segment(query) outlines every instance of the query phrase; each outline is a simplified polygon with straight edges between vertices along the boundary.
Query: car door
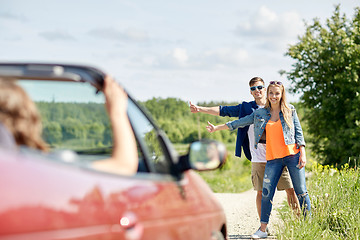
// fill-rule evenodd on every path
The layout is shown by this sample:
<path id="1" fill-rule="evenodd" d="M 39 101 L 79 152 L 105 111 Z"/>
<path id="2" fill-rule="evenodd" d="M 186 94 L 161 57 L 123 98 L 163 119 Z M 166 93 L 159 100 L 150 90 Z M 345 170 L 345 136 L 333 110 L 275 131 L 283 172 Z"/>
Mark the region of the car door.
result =
<path id="1" fill-rule="evenodd" d="M 176 153 L 172 148 L 172 146 L 167 138 L 138 107 L 134 102 L 130 102 L 128 112 L 142 152 L 138 155 L 145 159 L 150 172 L 144 175 L 149 181 L 147 188 L 152 190 L 152 197 L 139 196 L 145 186 L 138 186 L 138 189 L 129 189 L 129 194 L 134 195 L 139 194 L 134 203 L 127 211 L 125 215 L 129 214 L 130 218 L 134 219 L 127 229 L 127 233 L 142 237 L 136 239 L 210 239 L 211 227 L 211 219 L 208 215 L 216 215 L 216 210 L 220 213 L 220 208 L 214 203 L 213 199 L 209 197 L 212 193 L 209 188 L 195 172 L 188 171 L 183 174 L 178 172 L 174 164 L 177 159 Z"/>

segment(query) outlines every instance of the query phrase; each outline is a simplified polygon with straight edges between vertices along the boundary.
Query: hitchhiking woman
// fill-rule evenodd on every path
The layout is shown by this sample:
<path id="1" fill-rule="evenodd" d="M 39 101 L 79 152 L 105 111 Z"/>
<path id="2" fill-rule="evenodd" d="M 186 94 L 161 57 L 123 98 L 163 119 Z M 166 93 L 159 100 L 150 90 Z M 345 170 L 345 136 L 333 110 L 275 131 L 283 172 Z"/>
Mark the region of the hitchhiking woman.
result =
<path id="1" fill-rule="evenodd" d="M 311 213 L 311 205 L 305 182 L 305 166 L 306 162 L 305 143 L 302 130 L 295 108 L 286 102 L 285 89 L 281 81 L 271 81 L 267 89 L 267 101 L 265 107 L 257 109 L 252 114 L 237 120 L 229 122 L 225 124 L 215 126 L 208 122 L 207 130 L 211 132 L 228 129 L 232 130 L 252 124 L 254 124 L 255 144 L 255 149 L 263 134 L 266 135 L 266 155 L 267 163 L 265 169 L 262 194 L 260 227 L 252 236 L 253 239 L 263 238 L 267 237 L 266 229 L 272 208 L 272 202 L 276 187 L 284 167 L 287 166 L 289 171 L 294 188 L 299 200 L 301 208 L 305 216 Z"/>

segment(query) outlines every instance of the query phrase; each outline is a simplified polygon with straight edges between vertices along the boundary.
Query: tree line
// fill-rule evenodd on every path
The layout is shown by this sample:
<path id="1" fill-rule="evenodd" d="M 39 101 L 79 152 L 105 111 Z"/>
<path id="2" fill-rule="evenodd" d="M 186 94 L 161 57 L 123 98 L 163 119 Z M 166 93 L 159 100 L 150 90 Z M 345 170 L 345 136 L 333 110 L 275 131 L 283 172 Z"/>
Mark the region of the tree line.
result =
<path id="1" fill-rule="evenodd" d="M 174 143 L 188 143 L 205 138 L 211 138 L 225 143 L 229 143 L 235 141 L 236 135 L 236 131 L 231 132 L 229 131 L 221 131 L 209 134 L 206 129 L 207 122 L 209 121 L 215 124 L 224 123 L 231 120 L 229 117 L 223 117 L 204 114 L 197 114 L 191 113 L 188 103 L 179 99 L 173 98 L 154 98 L 141 103 L 150 113 L 154 118 L 160 127 L 165 131 L 169 138 Z M 229 105 L 235 105 L 238 103 L 214 102 L 207 103 L 203 102 L 198 105 L 206 106 Z"/>
<path id="2" fill-rule="evenodd" d="M 110 146 L 112 141 L 110 124 L 103 104 L 95 103 L 67 103 L 45 102 L 36 102 L 42 117 L 43 127 L 43 136 L 45 141 L 53 147 L 80 148 L 89 148 L 97 146 L 99 147 Z"/>
<path id="3" fill-rule="evenodd" d="M 61 147 L 75 149 L 99 147 L 112 146 L 112 136 L 110 123 L 103 103 L 85 103 L 43 102 L 36 102 L 42 116 L 43 126 L 43 134 L 44 140 L 52 146 L 57 148 Z M 208 133 L 205 128 L 208 120 L 214 123 L 224 123 L 231 119 L 227 117 L 212 116 L 203 114 L 195 114 L 191 113 L 187 102 L 174 98 L 169 98 L 165 99 L 159 98 L 155 98 L 142 102 L 138 103 L 144 107 L 145 111 L 148 111 L 159 127 L 163 129 L 172 143 L 190 143 L 199 139 L 206 138 L 216 139 L 216 140 L 227 143 L 235 141 L 236 132 L 223 131 L 212 134 Z M 233 103 L 200 103 L 203 105 L 208 105 L 221 104 L 228 105 Z"/>

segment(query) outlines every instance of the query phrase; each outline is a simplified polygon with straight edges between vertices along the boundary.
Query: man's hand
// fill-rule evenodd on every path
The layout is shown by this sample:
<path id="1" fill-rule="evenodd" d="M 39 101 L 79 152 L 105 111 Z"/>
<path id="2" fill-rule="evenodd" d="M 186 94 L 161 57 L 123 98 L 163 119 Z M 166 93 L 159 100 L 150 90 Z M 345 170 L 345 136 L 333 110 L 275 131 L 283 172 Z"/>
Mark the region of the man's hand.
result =
<path id="1" fill-rule="evenodd" d="M 198 106 L 191 103 L 191 101 L 189 101 L 190 111 L 193 113 L 201 112 L 200 111 Z"/>

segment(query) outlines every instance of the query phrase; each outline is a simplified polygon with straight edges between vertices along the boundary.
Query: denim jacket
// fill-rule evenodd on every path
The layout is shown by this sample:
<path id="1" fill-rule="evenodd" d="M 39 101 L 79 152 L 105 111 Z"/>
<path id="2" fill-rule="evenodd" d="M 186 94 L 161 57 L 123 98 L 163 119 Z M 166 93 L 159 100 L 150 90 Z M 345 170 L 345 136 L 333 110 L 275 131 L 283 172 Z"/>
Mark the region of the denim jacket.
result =
<path id="1" fill-rule="evenodd" d="M 270 120 L 271 116 L 270 112 L 270 108 L 261 108 L 255 110 L 252 114 L 236 120 L 226 123 L 230 130 L 233 130 L 237 128 L 241 128 L 249 125 L 254 124 L 255 149 L 257 145 L 259 142 L 261 137 L 264 132 L 267 122 Z M 305 146 L 305 141 L 303 136 L 303 132 L 294 106 L 290 105 L 291 110 L 292 109 L 293 126 L 291 129 L 287 124 L 281 111 L 279 114 L 280 119 L 282 126 L 285 144 L 287 145 L 296 143 L 298 149 L 301 146 Z"/>

